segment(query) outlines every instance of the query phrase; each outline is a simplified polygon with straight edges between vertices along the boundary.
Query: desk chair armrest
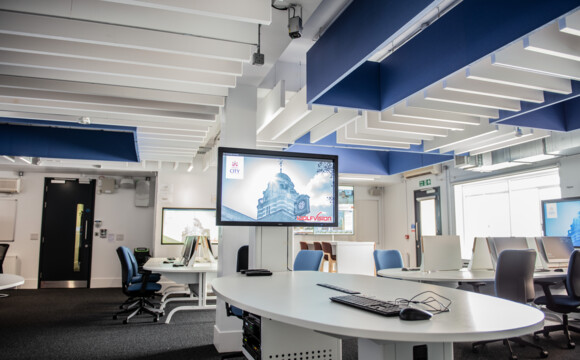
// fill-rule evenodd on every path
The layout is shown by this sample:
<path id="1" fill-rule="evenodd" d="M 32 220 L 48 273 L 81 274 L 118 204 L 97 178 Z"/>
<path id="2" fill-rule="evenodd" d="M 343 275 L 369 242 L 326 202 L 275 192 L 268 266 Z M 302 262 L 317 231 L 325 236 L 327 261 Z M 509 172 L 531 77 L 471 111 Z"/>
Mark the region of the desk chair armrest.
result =
<path id="1" fill-rule="evenodd" d="M 550 280 L 534 280 L 534 282 L 542 287 L 545 296 L 548 303 L 553 303 L 553 294 L 552 296 L 551 291 L 550 287 L 553 286 L 557 285 L 563 282 L 562 280 L 556 280 L 558 281 Z"/>
<path id="2" fill-rule="evenodd" d="M 149 281 L 149 277 L 152 271 L 144 270 L 143 274 L 142 272 L 143 277 L 141 283 L 141 287 L 140 291 L 143 292 L 145 292 Z"/>

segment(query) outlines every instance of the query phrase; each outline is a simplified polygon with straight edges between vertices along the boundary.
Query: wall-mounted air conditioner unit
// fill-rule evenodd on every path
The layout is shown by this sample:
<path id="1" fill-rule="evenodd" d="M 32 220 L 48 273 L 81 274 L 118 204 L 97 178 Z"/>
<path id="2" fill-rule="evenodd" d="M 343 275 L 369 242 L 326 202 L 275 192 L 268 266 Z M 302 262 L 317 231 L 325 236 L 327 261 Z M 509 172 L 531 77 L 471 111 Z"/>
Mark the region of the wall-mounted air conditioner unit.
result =
<path id="1" fill-rule="evenodd" d="M 20 178 L 3 178 L 5 179 L 0 179 L 0 193 L 18 193 L 20 192 L 20 188 L 21 180 Z"/>
<path id="2" fill-rule="evenodd" d="M 437 164 L 417 169 L 408 171 L 403 173 L 403 177 L 406 179 L 427 175 L 436 175 L 441 173 L 442 169 L 442 168 L 441 164 Z"/>

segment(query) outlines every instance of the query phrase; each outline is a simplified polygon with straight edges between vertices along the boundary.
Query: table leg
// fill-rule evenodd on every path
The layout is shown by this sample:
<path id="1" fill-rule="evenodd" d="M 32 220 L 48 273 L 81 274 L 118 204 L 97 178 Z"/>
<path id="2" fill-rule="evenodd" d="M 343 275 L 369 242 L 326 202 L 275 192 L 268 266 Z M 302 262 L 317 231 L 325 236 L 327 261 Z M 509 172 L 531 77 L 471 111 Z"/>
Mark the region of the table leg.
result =
<path id="1" fill-rule="evenodd" d="M 433 343 L 430 342 L 426 343 L 400 342 L 363 339 L 358 339 L 358 358 L 368 360 L 415 359 L 444 360 L 453 360 L 453 342 Z"/>

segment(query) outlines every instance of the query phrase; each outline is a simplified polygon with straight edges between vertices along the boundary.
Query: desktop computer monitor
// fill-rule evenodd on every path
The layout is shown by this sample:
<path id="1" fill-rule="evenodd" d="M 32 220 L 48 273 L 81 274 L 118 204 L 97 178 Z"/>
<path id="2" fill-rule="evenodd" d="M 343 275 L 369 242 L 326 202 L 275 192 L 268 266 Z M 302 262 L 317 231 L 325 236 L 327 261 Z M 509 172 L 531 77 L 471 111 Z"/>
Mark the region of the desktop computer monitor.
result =
<path id="1" fill-rule="evenodd" d="M 460 242 L 459 236 L 451 235 L 441 235 L 437 236 L 422 236 L 422 262 L 421 267 L 423 271 L 452 270 L 458 270 L 462 268 L 462 264 Z"/>
<path id="2" fill-rule="evenodd" d="M 567 264 L 574 249 L 571 238 L 569 237 L 548 236 L 536 238 L 537 247 L 541 255 L 548 265 L 558 264 L 562 265 Z"/>
<path id="3" fill-rule="evenodd" d="M 504 250 L 509 249 L 529 249 L 527 241 L 525 237 L 488 237 L 487 239 L 490 250 L 491 255 L 494 268 L 500 253 Z"/>
<path id="4" fill-rule="evenodd" d="M 194 257 L 195 252 L 197 243 L 197 236 L 186 236 L 185 239 L 182 252 L 181 262 L 184 266 L 188 266 L 191 259 L 195 258 Z"/>

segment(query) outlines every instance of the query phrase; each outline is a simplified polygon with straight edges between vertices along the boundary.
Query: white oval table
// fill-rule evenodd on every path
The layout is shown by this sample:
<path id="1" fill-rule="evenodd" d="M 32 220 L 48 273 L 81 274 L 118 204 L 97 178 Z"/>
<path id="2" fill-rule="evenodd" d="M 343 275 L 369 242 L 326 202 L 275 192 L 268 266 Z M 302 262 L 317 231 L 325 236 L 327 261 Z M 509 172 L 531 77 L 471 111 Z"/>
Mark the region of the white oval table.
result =
<path id="1" fill-rule="evenodd" d="M 0 274 L 0 290 L 2 290 L 16 287 L 24 284 L 24 278 L 21 276 L 13 274 Z"/>
<path id="2" fill-rule="evenodd" d="M 543 328 L 544 314 L 535 308 L 495 297 L 423 283 L 359 275 L 313 272 L 280 272 L 268 277 L 250 277 L 235 275 L 216 279 L 211 283 L 215 293 L 229 303 L 264 318 L 295 327 L 297 335 L 302 330 L 309 329 L 339 338 L 358 338 L 360 359 L 413 358 L 413 347 L 427 345 L 429 359 L 453 359 L 453 341 L 464 342 L 509 338 L 532 333 Z M 453 301 L 449 312 L 438 314 L 428 321 L 404 321 L 396 317 L 385 317 L 333 302 L 328 297 L 346 294 L 316 285 L 318 283 L 333 284 L 384 300 L 408 299 L 424 291 L 432 291 Z M 288 337 L 287 342 L 292 343 L 292 339 Z"/>

